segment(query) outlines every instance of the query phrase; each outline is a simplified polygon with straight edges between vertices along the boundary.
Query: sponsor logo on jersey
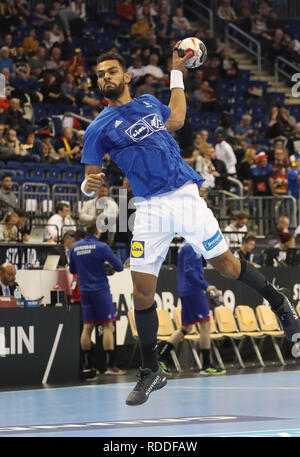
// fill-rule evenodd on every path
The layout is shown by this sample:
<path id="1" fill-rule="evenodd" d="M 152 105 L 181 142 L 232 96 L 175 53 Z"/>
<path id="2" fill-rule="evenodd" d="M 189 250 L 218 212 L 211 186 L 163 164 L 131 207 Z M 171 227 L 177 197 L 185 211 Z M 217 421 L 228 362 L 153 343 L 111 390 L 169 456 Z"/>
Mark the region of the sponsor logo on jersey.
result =
<path id="1" fill-rule="evenodd" d="M 145 249 L 144 248 L 144 241 L 133 241 L 131 247 L 131 257 L 136 258 L 144 258 Z"/>
<path id="2" fill-rule="evenodd" d="M 164 124 L 156 113 L 151 114 L 146 116 L 141 119 L 134 124 L 125 131 L 130 138 L 136 142 L 138 142 L 160 130 L 167 130 Z"/>
<path id="3" fill-rule="evenodd" d="M 207 250 L 205 251 L 209 251 L 211 250 L 223 240 L 223 237 L 220 231 L 221 230 L 218 230 L 213 237 L 203 242 L 204 248 Z"/>
<path id="4" fill-rule="evenodd" d="M 116 120 L 115 123 L 115 128 L 116 128 L 124 121 L 120 120 Z"/>

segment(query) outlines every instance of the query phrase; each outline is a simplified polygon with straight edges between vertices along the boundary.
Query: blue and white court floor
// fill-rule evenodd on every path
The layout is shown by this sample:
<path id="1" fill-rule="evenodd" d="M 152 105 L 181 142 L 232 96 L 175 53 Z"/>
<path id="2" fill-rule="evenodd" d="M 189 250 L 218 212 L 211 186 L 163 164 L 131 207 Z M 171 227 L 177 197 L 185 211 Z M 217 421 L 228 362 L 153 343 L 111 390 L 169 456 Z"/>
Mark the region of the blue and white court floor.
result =
<path id="1" fill-rule="evenodd" d="M 167 386 L 161 390 L 153 393 L 145 404 L 138 407 L 127 407 L 124 401 L 135 383 L 120 382 L 108 384 L 88 383 L 78 386 L 6 391 L 0 391 L 0 437 L 230 437 L 300 437 L 300 371 L 294 370 L 279 371 L 248 374 L 228 375 L 220 377 L 195 377 L 169 380 Z"/>

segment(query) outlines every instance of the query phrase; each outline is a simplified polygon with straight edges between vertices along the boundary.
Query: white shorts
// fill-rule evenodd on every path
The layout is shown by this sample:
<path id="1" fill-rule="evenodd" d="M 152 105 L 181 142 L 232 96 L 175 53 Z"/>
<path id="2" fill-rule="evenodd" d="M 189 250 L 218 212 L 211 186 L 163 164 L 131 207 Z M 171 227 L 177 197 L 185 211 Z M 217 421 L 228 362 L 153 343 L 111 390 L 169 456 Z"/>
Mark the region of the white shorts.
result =
<path id="1" fill-rule="evenodd" d="M 205 200 L 199 196 L 198 188 L 196 184 L 190 182 L 172 192 L 163 194 L 135 204 L 136 208 L 135 221 L 131 245 L 130 260 L 130 270 L 151 274 L 158 276 L 163 261 L 168 251 L 171 242 L 175 234 L 182 236 L 193 248 L 197 254 L 202 254 L 204 258 L 209 259 L 219 256 L 228 250 L 228 246 L 222 234 L 218 223 L 212 212 L 207 206 Z"/>

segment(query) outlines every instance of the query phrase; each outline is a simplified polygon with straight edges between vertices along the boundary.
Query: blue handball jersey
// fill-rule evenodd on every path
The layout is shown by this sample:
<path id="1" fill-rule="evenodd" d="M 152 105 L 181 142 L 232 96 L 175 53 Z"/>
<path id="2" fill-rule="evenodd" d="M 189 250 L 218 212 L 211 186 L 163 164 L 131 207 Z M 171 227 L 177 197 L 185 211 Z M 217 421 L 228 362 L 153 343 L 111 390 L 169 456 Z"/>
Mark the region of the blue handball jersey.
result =
<path id="1" fill-rule="evenodd" d="M 189 181 L 195 182 L 200 187 L 205 180 L 181 158 L 179 146 L 166 128 L 165 123 L 171 112 L 170 108 L 151 95 L 144 95 L 124 105 L 116 107 L 106 107 L 88 127 L 84 135 L 82 159 L 82 163 L 92 165 L 101 165 L 103 155 L 107 153 L 129 180 L 134 196 L 147 198 L 172 191 L 180 187 Z"/>
<path id="2" fill-rule="evenodd" d="M 115 255 L 109 246 L 101 242 L 95 236 L 86 236 L 84 239 L 74 244 L 70 253 L 70 258 L 69 269 L 72 274 L 77 274 L 81 292 L 83 293 L 100 291 L 98 292 L 108 292 L 110 289 L 105 269 L 105 261 L 108 261 L 116 271 L 123 271 L 123 265 L 119 259 Z"/>
<path id="3" fill-rule="evenodd" d="M 180 249 L 178 253 L 177 265 L 178 283 L 178 292 L 179 296 L 182 296 L 205 292 L 207 288 L 210 284 L 204 279 L 204 274 L 203 259 L 202 255 L 197 255 L 189 243 L 185 243 Z"/>

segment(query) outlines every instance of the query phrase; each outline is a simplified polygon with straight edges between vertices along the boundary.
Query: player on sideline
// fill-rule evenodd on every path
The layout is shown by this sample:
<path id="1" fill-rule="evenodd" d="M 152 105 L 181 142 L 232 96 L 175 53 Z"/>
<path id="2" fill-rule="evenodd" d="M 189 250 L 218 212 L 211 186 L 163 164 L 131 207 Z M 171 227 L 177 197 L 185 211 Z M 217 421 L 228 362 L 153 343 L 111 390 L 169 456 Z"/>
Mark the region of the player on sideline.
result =
<path id="1" fill-rule="evenodd" d="M 186 54 L 183 58 L 178 55 L 178 41 L 173 53 L 170 80 L 171 95 L 169 105 L 164 105 L 152 95 L 144 95 L 136 99 L 132 99 L 129 88 L 131 77 L 127 71 L 124 58 L 111 52 L 98 57 L 97 70 L 98 85 L 103 95 L 108 101 L 108 105 L 87 128 L 84 138 L 84 144 L 81 162 L 85 164 L 85 178 L 80 189 L 91 198 L 101 185 L 104 175 L 101 171 L 102 156 L 107 152 L 129 180 L 135 198 L 142 197 L 141 201 L 136 201 L 136 214 L 131 249 L 131 265 L 136 326 L 138 332 L 142 361 L 137 384 L 126 400 L 127 405 L 139 405 L 147 401 L 150 393 L 165 386 L 167 379 L 158 364 L 156 347 L 157 339 L 158 319 L 154 302 L 158 275 L 163 261 L 174 234 L 178 233 L 186 239 L 197 253 L 201 253 L 222 275 L 236 279 L 253 288 L 269 301 L 273 310 L 280 318 L 287 337 L 291 340 L 296 333 L 300 333 L 300 321 L 294 308 L 284 294 L 273 287 L 265 277 L 248 262 L 237 259 L 228 248 L 215 217 L 199 194 L 198 188 L 203 184 L 203 178 L 197 173 L 181 158 L 179 147 L 169 131 L 176 131 L 183 126 L 186 114 L 186 100 L 184 92 L 183 73 L 185 61 L 192 55 Z"/>
<path id="2" fill-rule="evenodd" d="M 194 323 L 198 331 L 200 326 L 200 338 L 199 343 L 203 360 L 203 365 L 200 374 L 217 376 L 226 374 L 226 370 L 220 369 L 212 365 L 211 357 L 210 318 L 209 302 L 205 292 L 213 294 L 218 298 L 223 294 L 214 286 L 209 284 L 204 277 L 203 256 L 195 252 L 190 244 L 185 242 L 179 250 L 177 260 L 177 273 L 178 293 L 181 300 L 181 315 L 182 325 L 171 336 L 168 342 L 163 342 L 158 343 L 158 357 L 159 363 L 165 373 L 170 374 L 169 366 L 170 351 L 182 341 L 185 335 L 189 334 L 192 330 Z"/>

